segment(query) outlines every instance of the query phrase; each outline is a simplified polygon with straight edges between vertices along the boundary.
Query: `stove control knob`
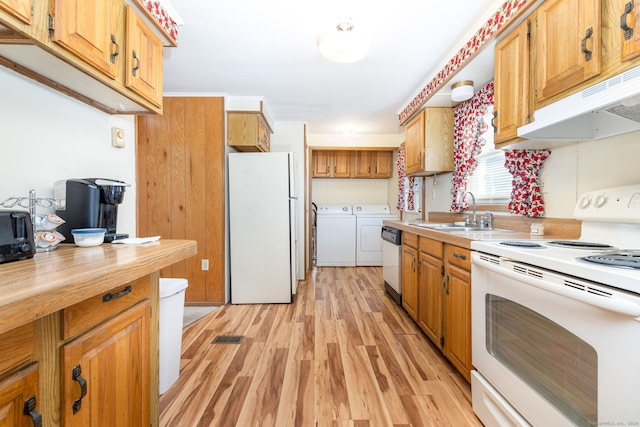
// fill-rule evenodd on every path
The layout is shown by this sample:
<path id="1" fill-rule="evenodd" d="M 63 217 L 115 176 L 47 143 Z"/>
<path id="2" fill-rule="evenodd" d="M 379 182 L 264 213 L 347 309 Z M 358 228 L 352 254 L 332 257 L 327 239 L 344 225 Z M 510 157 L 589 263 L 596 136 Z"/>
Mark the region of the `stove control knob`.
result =
<path id="1" fill-rule="evenodd" d="M 579 202 L 578 206 L 580 209 L 584 209 L 588 208 L 591 204 L 592 199 L 588 196 L 584 196 Z"/>
<path id="2" fill-rule="evenodd" d="M 608 201 L 608 197 L 605 195 L 599 195 L 596 199 L 594 205 L 597 208 L 601 208 L 606 205 L 606 204 Z"/>

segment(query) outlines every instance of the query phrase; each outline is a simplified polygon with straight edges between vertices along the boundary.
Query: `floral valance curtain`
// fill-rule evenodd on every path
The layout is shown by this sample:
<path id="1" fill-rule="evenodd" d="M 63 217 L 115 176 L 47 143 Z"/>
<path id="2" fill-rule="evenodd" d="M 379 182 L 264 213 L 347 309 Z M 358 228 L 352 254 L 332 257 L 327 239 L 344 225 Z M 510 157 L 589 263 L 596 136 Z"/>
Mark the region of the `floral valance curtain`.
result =
<path id="1" fill-rule="evenodd" d="M 466 210 L 468 206 L 465 200 L 458 196 L 466 190 L 468 176 L 474 172 L 477 166 L 476 156 L 481 152 L 485 142 L 480 136 L 488 127 L 482 118 L 487 110 L 494 102 L 493 94 L 494 88 L 493 82 L 490 82 L 470 99 L 460 104 L 454 108 L 454 171 L 452 175 L 453 193 L 451 212 L 461 212 Z"/>
<path id="2" fill-rule="evenodd" d="M 545 161 L 552 152 L 549 150 L 507 150 L 505 153 L 505 166 L 513 176 L 511 197 L 508 207 L 511 213 L 532 217 L 544 216 L 544 204 L 539 182 L 539 175 Z"/>
<path id="3" fill-rule="evenodd" d="M 406 161 L 405 143 L 403 142 L 399 147 L 397 153 L 397 158 L 398 190 L 398 201 L 397 208 L 401 211 L 411 211 L 415 210 L 415 193 L 414 195 L 415 188 L 414 183 L 415 177 L 406 177 L 406 169 L 405 165 Z"/>

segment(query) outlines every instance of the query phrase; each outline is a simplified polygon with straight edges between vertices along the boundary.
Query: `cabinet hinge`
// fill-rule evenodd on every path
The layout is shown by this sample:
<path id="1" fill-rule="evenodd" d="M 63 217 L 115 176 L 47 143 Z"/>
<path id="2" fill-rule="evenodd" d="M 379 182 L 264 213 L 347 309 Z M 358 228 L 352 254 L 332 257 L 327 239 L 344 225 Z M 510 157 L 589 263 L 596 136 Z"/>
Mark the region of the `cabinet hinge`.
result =
<path id="1" fill-rule="evenodd" d="M 444 276 L 444 266 L 442 266 L 441 269 L 441 275 Z"/>
<path id="2" fill-rule="evenodd" d="M 32 0 L 31 3 L 31 8 L 30 13 L 31 11 L 31 16 L 34 16 L 35 14 L 35 0 Z"/>
<path id="3" fill-rule="evenodd" d="M 530 38 L 531 34 L 531 24 L 530 20 L 527 24 L 527 37 Z"/>
<path id="4" fill-rule="evenodd" d="M 54 16 L 54 15 L 50 13 L 47 17 L 48 19 L 47 25 L 50 37 L 54 37 L 53 36 L 55 30 L 55 26 L 54 21 L 55 23 Z"/>
<path id="5" fill-rule="evenodd" d="M 440 346 L 443 347 L 444 347 L 444 337 L 440 337 Z"/>

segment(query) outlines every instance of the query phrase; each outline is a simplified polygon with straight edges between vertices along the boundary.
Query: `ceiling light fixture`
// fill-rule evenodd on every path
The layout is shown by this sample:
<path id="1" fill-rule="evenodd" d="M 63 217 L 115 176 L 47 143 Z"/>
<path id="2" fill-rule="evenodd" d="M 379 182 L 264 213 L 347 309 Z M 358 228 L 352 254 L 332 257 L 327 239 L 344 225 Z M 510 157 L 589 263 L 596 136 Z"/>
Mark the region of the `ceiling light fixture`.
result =
<path id="1" fill-rule="evenodd" d="M 321 55 L 332 62 L 345 63 L 352 63 L 360 60 L 367 56 L 370 48 L 370 44 L 367 38 L 361 33 L 355 30 L 353 25 L 349 20 L 338 24 L 334 30 L 321 37 L 318 44 Z"/>
<path id="2" fill-rule="evenodd" d="M 473 81 L 469 80 L 464 80 L 451 85 L 451 100 L 455 102 L 460 102 L 465 101 L 473 97 L 474 94 Z"/>

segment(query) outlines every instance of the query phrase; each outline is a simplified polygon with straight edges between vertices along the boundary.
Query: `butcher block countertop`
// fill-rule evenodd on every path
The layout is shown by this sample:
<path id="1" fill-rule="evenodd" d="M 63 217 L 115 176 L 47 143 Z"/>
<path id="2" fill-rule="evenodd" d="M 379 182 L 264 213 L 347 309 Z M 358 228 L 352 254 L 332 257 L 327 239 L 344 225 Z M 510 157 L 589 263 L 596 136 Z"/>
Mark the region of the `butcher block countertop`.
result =
<path id="1" fill-rule="evenodd" d="M 53 313 L 168 266 L 196 254 L 197 246 L 195 241 L 185 240 L 161 240 L 156 242 L 139 245 L 105 244 L 95 247 L 77 247 L 71 244 L 61 244 L 59 248 L 50 252 L 38 253 L 31 259 L 0 264 L 0 334 Z"/>

